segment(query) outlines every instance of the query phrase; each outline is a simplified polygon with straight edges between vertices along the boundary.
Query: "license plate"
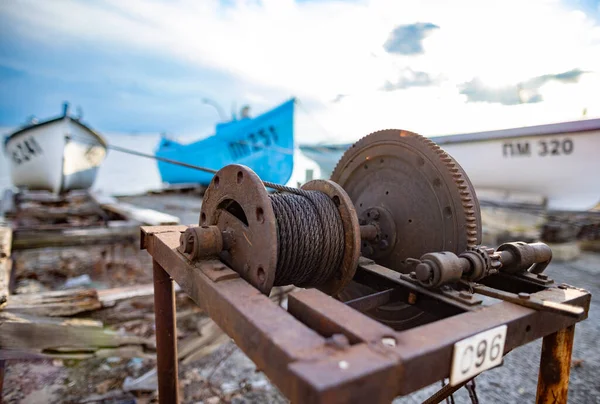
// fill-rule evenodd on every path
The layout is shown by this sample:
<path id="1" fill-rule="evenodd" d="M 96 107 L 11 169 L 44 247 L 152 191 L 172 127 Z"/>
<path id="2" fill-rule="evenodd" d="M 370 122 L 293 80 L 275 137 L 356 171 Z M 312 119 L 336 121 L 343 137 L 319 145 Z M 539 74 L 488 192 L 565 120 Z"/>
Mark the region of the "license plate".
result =
<path id="1" fill-rule="evenodd" d="M 450 384 L 454 386 L 486 370 L 499 365 L 502 361 L 507 330 L 507 326 L 503 325 L 483 332 L 455 343 L 450 378 Z"/>

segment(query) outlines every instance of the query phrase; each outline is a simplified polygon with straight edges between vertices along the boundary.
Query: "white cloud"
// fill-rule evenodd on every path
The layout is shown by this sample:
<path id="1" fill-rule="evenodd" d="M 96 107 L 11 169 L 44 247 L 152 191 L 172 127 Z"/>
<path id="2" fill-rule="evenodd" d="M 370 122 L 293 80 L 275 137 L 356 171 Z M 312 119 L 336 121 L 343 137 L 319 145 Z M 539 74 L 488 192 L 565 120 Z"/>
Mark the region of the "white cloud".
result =
<path id="1" fill-rule="evenodd" d="M 459 94 L 458 85 L 477 77 L 490 86 L 510 85 L 542 74 L 555 74 L 576 68 L 600 73 L 600 28 L 581 12 L 566 9 L 556 0 L 484 2 L 473 0 L 394 1 L 372 0 L 345 3 L 334 1 L 297 3 L 292 0 L 237 1 L 231 6 L 223 6 L 216 0 L 160 2 L 139 0 L 94 2 L 25 0 L 18 2 L 5 2 L 0 7 L 1 12 L 22 23 L 22 31 L 41 40 L 65 43 L 81 42 L 111 46 L 126 52 L 132 49 L 228 72 L 257 88 L 239 97 L 260 103 L 255 109 L 263 109 L 281 100 L 269 98 L 262 93 L 294 95 L 310 102 L 319 101 L 322 108 L 313 110 L 314 117 L 336 136 L 334 141 L 351 141 L 373 130 L 398 126 L 425 134 L 434 134 L 498 128 L 580 118 L 583 107 L 588 109 L 588 115 L 600 115 L 598 73 L 591 73 L 576 84 L 548 84 L 541 89 L 545 100 L 538 104 L 509 106 L 467 103 L 466 97 Z M 384 51 L 383 45 L 396 25 L 429 22 L 440 27 L 423 40 L 424 54 L 419 56 L 390 55 Z M 395 82 L 406 67 L 441 78 L 432 86 L 387 92 L 379 91 L 386 81 Z M 305 141 L 317 141 L 324 133 L 303 122 Z M 339 94 L 350 94 L 338 103 L 330 103 Z"/>

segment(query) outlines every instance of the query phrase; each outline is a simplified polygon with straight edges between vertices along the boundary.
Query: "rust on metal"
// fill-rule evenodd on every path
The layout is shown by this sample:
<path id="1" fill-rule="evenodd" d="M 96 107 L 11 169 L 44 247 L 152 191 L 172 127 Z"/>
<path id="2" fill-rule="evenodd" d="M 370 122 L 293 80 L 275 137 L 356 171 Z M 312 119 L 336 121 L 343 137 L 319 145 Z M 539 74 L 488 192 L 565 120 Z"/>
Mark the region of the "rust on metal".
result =
<path id="1" fill-rule="evenodd" d="M 411 132 L 399 130 L 383 130 L 371 134 L 361 139 L 345 152 L 332 173 L 331 180 L 341 185 L 352 201 L 360 218 L 365 219 L 368 212 L 374 208 L 382 208 L 389 212 L 393 222 L 396 239 L 390 249 L 380 256 L 372 257 L 380 264 L 401 272 L 411 272 L 405 263 L 405 258 L 418 258 L 427 253 L 437 251 L 448 251 L 460 253 L 481 243 L 481 220 L 475 191 L 470 181 L 458 163 L 442 149 L 430 140 Z"/>
<path id="2" fill-rule="evenodd" d="M 537 390 L 536 404 L 552 404 L 567 403 L 570 368 L 571 368 L 571 358 L 574 336 L 574 325 L 573 325 L 546 336 L 543 339 Z"/>
<path id="3" fill-rule="evenodd" d="M 180 237 L 180 251 L 185 254 L 188 254 L 191 259 L 193 260 L 212 257 L 216 257 L 224 250 L 224 239 L 221 230 L 216 226 L 199 226 L 195 227 L 188 227 Z"/>
<path id="4" fill-rule="evenodd" d="M 569 316 L 576 318 L 580 318 L 586 314 L 586 310 L 582 307 L 556 302 L 543 300 L 533 297 L 533 299 L 531 294 L 522 292 L 516 295 L 511 293 L 476 284 L 471 284 L 470 287 L 477 293 L 527 307 Z"/>
<path id="5" fill-rule="evenodd" d="M 368 225 L 360 225 L 360 231 L 361 239 L 366 240 L 375 240 L 377 237 L 379 233 L 378 227 L 376 225 L 370 224 L 366 224 Z"/>
<path id="6" fill-rule="evenodd" d="M 508 328 L 504 352 L 575 324 L 577 320 L 563 315 L 540 311 L 505 302 L 474 308 L 402 279 L 397 272 L 373 264 L 361 265 L 361 273 L 375 285 L 379 282 L 399 290 L 398 298 L 408 298 L 409 293 L 418 294 L 417 305 L 428 312 L 437 312 L 439 316 L 418 327 L 399 332 L 375 321 L 344 304 L 316 290 L 307 290 L 292 294 L 289 311 L 285 311 L 241 278 L 213 281 L 204 270 L 205 265 L 215 272 L 218 261 L 201 261 L 192 263 L 177 251 L 181 231 L 165 232 L 151 232 L 145 227 L 147 250 L 192 299 L 206 310 L 215 321 L 293 402 L 344 402 L 352 394 L 363 398 L 368 395 L 371 402 L 388 402 L 397 395 L 404 395 L 448 377 L 455 342 L 505 323 Z M 531 294 L 536 298 L 583 307 L 587 314 L 590 298 L 589 292 L 567 286 L 566 289 L 546 288 Z M 349 347 L 332 345 L 330 338 L 337 334 L 343 334 L 350 343 Z M 159 348 L 159 355 L 169 355 Z"/>
<path id="7" fill-rule="evenodd" d="M 2 402 L 1 398 L 3 397 L 3 386 L 5 374 L 5 360 L 0 360 L 0 403 Z"/>
<path id="8" fill-rule="evenodd" d="M 159 401 L 165 403 L 179 403 L 179 398 L 178 369 L 177 350 L 177 331 L 175 317 L 175 295 L 173 287 L 173 282 L 168 274 L 155 259 L 153 265 L 155 318 L 156 328 L 157 358 L 157 372 L 159 376 Z"/>
<path id="9" fill-rule="evenodd" d="M 220 258 L 243 278 L 262 292 L 268 294 L 274 285 L 277 260 L 277 232 L 275 215 L 267 191 L 259 177 L 250 169 L 241 165 L 230 165 L 223 168 L 216 173 L 205 193 L 201 209 L 200 220 L 200 226 L 215 226 L 223 232 L 230 232 L 232 241 L 229 250 L 221 252 Z"/>
<path id="10" fill-rule="evenodd" d="M 365 312 L 376 308 L 390 302 L 394 300 L 394 295 L 395 289 L 391 288 L 381 291 L 370 294 L 350 300 L 345 301 L 344 303 L 355 310 L 362 312 Z"/>
<path id="11" fill-rule="evenodd" d="M 239 278 L 241 276 L 239 274 L 228 267 L 221 262 L 217 260 L 211 260 L 209 261 L 203 261 L 201 266 L 199 265 L 200 270 L 210 279 L 214 282 L 218 282 L 233 279 Z"/>
<path id="12" fill-rule="evenodd" d="M 301 189 L 309 191 L 317 191 L 325 193 L 329 198 L 333 200 L 337 208 L 341 218 L 344 231 L 344 253 L 339 274 L 330 279 L 325 285 L 319 287 L 319 289 L 330 295 L 335 295 L 347 285 L 354 276 L 360 254 L 361 238 L 361 232 L 356 212 L 353 203 L 341 186 L 332 181 L 324 180 L 313 180 L 303 185 Z"/>

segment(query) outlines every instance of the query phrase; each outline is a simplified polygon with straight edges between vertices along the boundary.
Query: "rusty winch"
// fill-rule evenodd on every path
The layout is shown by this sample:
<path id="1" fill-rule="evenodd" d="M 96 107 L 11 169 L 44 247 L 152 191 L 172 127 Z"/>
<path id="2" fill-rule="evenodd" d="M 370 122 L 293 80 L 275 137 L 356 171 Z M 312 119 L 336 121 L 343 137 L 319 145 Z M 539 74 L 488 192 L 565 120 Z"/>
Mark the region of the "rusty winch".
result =
<path id="1" fill-rule="evenodd" d="M 284 187 L 285 192 L 271 194 L 253 170 L 241 165 L 228 165 L 216 173 L 204 196 L 199 227 L 190 227 L 181 236 L 181 251 L 194 260 L 218 257 L 257 289 L 268 295 L 273 286 L 293 285 L 305 288 L 314 287 L 345 302 L 376 292 L 368 285 L 353 281 L 360 255 L 403 274 L 424 287 L 437 288 L 463 280 L 476 281 L 499 272 L 523 275 L 547 284 L 545 275 L 538 276 L 551 260 L 552 250 L 543 243 L 528 244 L 520 242 L 503 244 L 497 250 L 481 246 L 481 216 L 475 192 L 466 174 L 455 160 L 430 140 L 408 131 L 386 130 L 367 135 L 348 150 L 337 165 L 330 180 L 312 180 L 299 189 Z M 371 315 L 391 325 L 414 317 L 412 310 L 404 313 L 405 304 L 375 307 Z"/>
<path id="2" fill-rule="evenodd" d="M 500 364 L 503 353 L 542 336 L 550 348 L 572 349 L 557 341 L 572 338 L 572 325 L 586 317 L 590 293 L 567 285 L 558 285 L 543 272 L 552 258 L 552 249 L 542 243 L 511 242 L 492 249 L 481 245 L 482 228 L 479 204 L 471 181 L 457 162 L 435 143 L 414 133 L 400 130 L 384 130 L 368 135 L 352 146 L 342 157 L 329 180 L 313 180 L 296 189 L 263 182 L 253 171 L 242 165 L 229 165 L 216 172 L 204 196 L 198 226 L 173 229 L 143 228 L 142 244 L 155 258 L 155 283 L 166 286 L 163 269 L 191 295 L 292 400 L 309 402 L 384 401 L 448 377 L 451 383 L 432 402 L 437 402 L 485 370 Z M 275 310 L 267 297 L 275 286 L 293 285 L 306 290 L 290 294 L 287 311 Z M 538 398 L 556 396 L 558 379 L 539 377 Z M 167 331 L 157 332 L 160 369 L 162 345 L 173 356 L 172 339 Z M 156 297 L 157 310 L 173 304 L 165 294 Z M 173 318 L 157 317 L 157 328 L 172 328 Z M 547 366 L 568 366 L 553 357 L 543 358 Z M 167 382 L 165 399 L 176 393 Z M 173 373 L 163 370 L 163 381 Z"/>

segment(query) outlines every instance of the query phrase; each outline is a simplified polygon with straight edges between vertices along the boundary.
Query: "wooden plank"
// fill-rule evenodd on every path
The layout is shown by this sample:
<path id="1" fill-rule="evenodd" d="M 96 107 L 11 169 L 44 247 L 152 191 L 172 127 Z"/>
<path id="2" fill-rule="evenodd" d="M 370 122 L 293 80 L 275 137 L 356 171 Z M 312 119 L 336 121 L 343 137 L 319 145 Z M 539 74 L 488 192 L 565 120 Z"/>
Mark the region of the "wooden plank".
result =
<path id="1" fill-rule="evenodd" d="M 108 223 L 108 227 L 94 227 L 74 229 L 65 229 L 58 231 L 46 231 L 42 232 L 31 230 L 22 231 L 16 230 L 13 236 L 13 242 L 12 246 L 13 250 L 20 250 L 37 248 L 75 246 L 91 245 L 112 244 L 136 240 L 139 236 L 139 223 L 134 221 L 113 221 Z"/>
<path id="2" fill-rule="evenodd" d="M 69 353 L 93 353 L 99 350 L 129 346 L 139 346 L 154 351 L 154 340 L 130 335 L 123 335 L 117 332 L 100 327 L 87 325 L 80 325 L 67 319 L 31 316 L 5 312 L 0 312 L 0 360 L 3 356 L 3 350 L 27 352 L 36 352 L 49 354 L 54 353 L 60 354 Z"/>
<path id="3" fill-rule="evenodd" d="M 109 196 L 97 194 L 92 194 L 92 196 L 102 209 L 112 212 L 127 218 L 127 219 L 137 221 L 142 224 L 155 226 L 164 225 L 175 225 L 180 223 L 180 219 L 178 217 L 151 209 L 142 208 L 128 203 L 116 201 L 118 200 Z"/>
<path id="4" fill-rule="evenodd" d="M 6 312 L 17 312 L 23 314 L 56 317 L 71 316 L 80 313 L 113 306 L 120 301 L 138 297 L 153 296 L 154 292 L 154 288 L 153 284 L 145 284 L 126 287 L 99 290 L 93 289 L 79 289 L 43 292 L 39 293 L 10 295 L 10 300 L 4 309 Z M 176 285 L 175 289 L 176 293 L 180 291 L 180 287 Z"/>
<path id="5" fill-rule="evenodd" d="M 139 222 L 146 225 L 175 225 L 180 223 L 180 219 L 178 217 L 161 212 L 155 210 L 137 207 L 131 204 L 120 202 L 116 202 L 118 203 L 101 205 L 102 208 L 108 211 L 122 215 L 128 218 Z"/>
<path id="6" fill-rule="evenodd" d="M 112 307 L 119 301 L 137 297 L 153 296 L 154 292 L 154 285 L 152 284 L 147 284 L 125 287 L 109 289 L 99 290 L 97 292 L 99 301 L 100 301 L 103 307 Z M 175 292 L 179 292 L 181 290 L 179 286 L 175 285 Z"/>
<path id="7" fill-rule="evenodd" d="M 75 204 L 70 204 L 66 206 L 51 206 L 28 204 L 21 207 L 19 211 L 19 216 L 46 221 L 53 220 L 67 219 L 74 216 L 81 217 L 94 216 L 100 218 L 106 217 L 106 213 L 98 206 L 94 203 L 86 202 L 87 203 Z"/>
<path id="8" fill-rule="evenodd" d="M 57 317 L 74 315 L 80 313 L 101 308 L 102 304 L 95 289 L 80 289 L 76 290 L 53 291 L 31 294 L 21 294 L 11 295 L 10 300 L 5 309 L 6 311 L 13 312 L 25 313 L 33 315 Z"/>
<path id="9" fill-rule="evenodd" d="M 11 252 L 12 236 L 12 229 L 8 227 L 0 227 L 0 309 L 2 309 L 7 303 L 9 295 L 9 289 L 10 277 L 12 266 Z"/>

